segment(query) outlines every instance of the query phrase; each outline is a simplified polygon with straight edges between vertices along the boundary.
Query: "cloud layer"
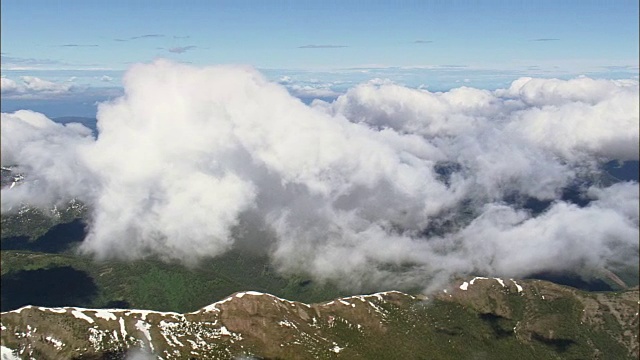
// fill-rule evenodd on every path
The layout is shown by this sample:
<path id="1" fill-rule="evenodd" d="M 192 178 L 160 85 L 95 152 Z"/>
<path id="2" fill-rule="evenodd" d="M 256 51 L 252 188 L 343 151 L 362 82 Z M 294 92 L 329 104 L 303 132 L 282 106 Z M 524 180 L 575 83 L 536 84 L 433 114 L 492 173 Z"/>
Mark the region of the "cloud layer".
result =
<path id="1" fill-rule="evenodd" d="M 70 93 L 73 89 L 73 85 L 69 82 L 53 82 L 45 80 L 32 76 L 21 76 L 22 83 L 3 77 L 1 78 L 0 89 L 3 98 L 37 98 L 55 95 L 62 95 Z"/>
<path id="2" fill-rule="evenodd" d="M 599 164 L 609 159 L 638 160 L 638 81 L 601 81 L 582 77 L 568 81 L 521 78 L 505 89 L 490 91 L 464 87 L 437 94 L 376 80 L 354 87 L 331 103 L 316 100 L 310 107 L 290 95 L 282 85 L 269 82 L 254 69 L 229 66 L 197 68 L 165 61 L 133 66 L 124 78 L 125 96 L 99 105 L 97 139 L 79 125 L 61 126 L 36 113 L 25 111 L 2 115 L 2 166 L 18 164 L 31 180 L 11 190 L 2 190 L 2 212 L 15 210 L 23 201 L 42 206 L 77 197 L 91 206 L 90 233 L 81 250 L 99 257 L 139 258 L 150 255 L 192 263 L 204 257 L 219 255 L 236 245 L 264 248 L 281 271 L 309 272 L 318 279 L 331 279 L 356 288 L 374 284 L 429 287 L 454 274 L 469 273 L 522 276 L 541 271 L 587 271 L 638 265 L 638 184 L 633 182 L 598 188 L 593 182 L 579 190 L 592 202 L 582 207 L 562 200 L 563 189 L 599 175 Z M 524 206 L 527 201 L 546 202 L 547 208 L 537 212 Z"/>

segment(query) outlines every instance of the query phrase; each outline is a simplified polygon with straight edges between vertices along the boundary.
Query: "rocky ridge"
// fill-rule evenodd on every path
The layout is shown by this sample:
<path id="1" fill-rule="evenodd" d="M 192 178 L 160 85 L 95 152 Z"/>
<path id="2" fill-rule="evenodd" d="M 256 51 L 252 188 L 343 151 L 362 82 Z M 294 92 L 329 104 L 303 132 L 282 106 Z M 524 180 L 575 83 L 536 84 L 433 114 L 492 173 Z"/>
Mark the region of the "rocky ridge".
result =
<path id="1" fill-rule="evenodd" d="M 240 357 L 257 358 L 302 359 L 430 358 L 435 359 L 469 358 L 478 354 L 492 358 L 510 358 L 515 353 L 520 358 L 638 358 L 638 288 L 616 293 L 589 293 L 543 281 L 528 280 L 519 281 L 476 277 L 462 281 L 432 296 L 415 296 L 394 291 L 342 298 L 324 303 L 304 304 L 253 291 L 239 292 L 195 312 L 179 313 L 124 309 L 49 308 L 28 306 L 1 315 L 2 359 L 122 359 L 130 349 L 140 349 L 152 359 L 231 359 Z"/>

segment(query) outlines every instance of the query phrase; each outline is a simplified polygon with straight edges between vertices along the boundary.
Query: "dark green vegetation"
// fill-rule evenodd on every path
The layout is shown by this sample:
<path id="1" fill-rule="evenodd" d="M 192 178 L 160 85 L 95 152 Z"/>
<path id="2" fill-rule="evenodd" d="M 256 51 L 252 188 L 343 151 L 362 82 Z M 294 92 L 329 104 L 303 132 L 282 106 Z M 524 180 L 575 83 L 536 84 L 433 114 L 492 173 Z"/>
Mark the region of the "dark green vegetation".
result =
<path id="1" fill-rule="evenodd" d="M 346 294 L 330 284 L 318 284 L 308 278 L 298 276 L 284 277 L 276 272 L 270 264 L 267 257 L 238 251 L 231 251 L 219 257 L 205 261 L 192 268 L 187 268 L 180 264 L 171 264 L 155 259 L 132 261 L 109 261 L 97 262 L 92 258 L 78 255 L 75 249 L 84 238 L 86 229 L 80 216 L 84 215 L 84 207 L 76 204 L 50 216 L 37 209 L 25 208 L 16 215 L 2 216 L 2 285 L 0 289 L 2 311 L 12 310 L 24 305 L 102 307 L 127 307 L 166 311 L 192 311 L 221 299 L 234 292 L 250 289 L 302 301 L 311 302 L 334 298 Z M 72 282 L 77 284 L 69 288 L 58 285 Z M 37 283 L 38 290 L 32 289 Z"/>
<path id="2" fill-rule="evenodd" d="M 19 209 L 17 213 L 9 215 L 2 214 L 0 218 L 1 250 L 7 250 L 12 247 L 16 247 L 13 243 L 27 240 L 32 243 L 21 246 L 26 250 L 59 252 L 64 246 L 75 241 L 81 241 L 84 234 L 79 234 L 79 231 L 83 231 L 80 226 L 82 217 L 86 215 L 86 207 L 78 201 L 71 201 L 60 209 L 57 207 L 47 212 L 36 208 L 26 207 Z M 77 226 L 72 229 L 67 226 L 62 226 L 62 230 L 56 226 L 66 224 L 73 223 Z M 48 235 L 48 237 L 42 238 L 44 235 Z M 60 241 L 64 245 L 59 245 Z M 34 242 L 38 240 L 37 244 Z"/>
<path id="3" fill-rule="evenodd" d="M 68 223 L 61 223 L 53 226 L 47 230 L 45 234 L 36 239 L 31 239 L 27 236 L 6 237 L 2 242 L 2 250 L 27 250 L 35 252 L 54 253 L 62 253 L 73 248 L 74 245 L 82 241 L 86 235 L 85 230 L 85 225 L 80 219 L 76 219 Z"/>
<path id="4" fill-rule="evenodd" d="M 23 251 L 2 251 L 2 311 L 10 310 L 27 304 L 44 306 L 120 307 L 125 304 L 130 307 L 163 311 L 192 311 L 223 298 L 233 292 L 250 289 L 306 301 L 317 301 L 332 298 L 340 295 L 338 290 L 328 285 L 320 285 L 301 278 L 287 279 L 277 274 L 269 266 L 266 258 L 256 257 L 250 259 L 233 251 L 190 270 L 179 264 L 169 264 L 155 260 L 128 262 L 111 261 L 96 263 L 91 259 L 67 254 L 48 254 Z M 62 288 L 54 286 L 43 287 L 38 294 L 26 290 L 34 285 L 33 279 L 39 276 L 51 283 L 63 283 L 82 278 L 85 287 L 95 289 L 88 297 L 85 293 L 72 293 L 62 297 L 57 294 Z M 51 302 L 58 298 L 61 302 Z M 5 283 L 12 285 L 4 287 Z"/>

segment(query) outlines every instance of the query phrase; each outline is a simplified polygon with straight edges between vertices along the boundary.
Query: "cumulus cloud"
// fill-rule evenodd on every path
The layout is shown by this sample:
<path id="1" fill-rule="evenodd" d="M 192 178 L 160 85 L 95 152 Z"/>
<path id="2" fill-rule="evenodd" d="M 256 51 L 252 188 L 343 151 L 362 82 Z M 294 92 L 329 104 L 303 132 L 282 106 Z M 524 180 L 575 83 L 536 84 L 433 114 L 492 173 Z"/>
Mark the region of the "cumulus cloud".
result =
<path id="1" fill-rule="evenodd" d="M 279 80 L 278 79 L 278 83 L 283 84 L 291 84 L 292 82 L 292 78 L 289 76 L 281 76 Z"/>
<path id="2" fill-rule="evenodd" d="M 60 205 L 75 197 L 79 197 L 85 192 L 91 189 L 87 187 L 92 181 L 87 180 L 88 173 L 84 167 L 75 161 L 79 147 L 90 144 L 93 140 L 91 130 L 79 124 L 72 124 L 62 125 L 54 122 L 42 114 L 26 110 L 21 110 L 11 114 L 1 113 L 1 162 L 3 166 L 18 165 L 18 171 L 31 174 L 32 181 L 26 182 L 24 186 L 16 187 L 10 191 L 2 190 L 2 213 L 10 212 L 23 203 L 29 203 L 39 207 L 46 208 L 52 205 Z"/>
<path id="3" fill-rule="evenodd" d="M 341 85 L 342 83 L 338 81 L 334 82 L 322 82 L 317 79 L 311 79 L 304 81 L 297 80 L 285 75 L 280 77 L 277 82 L 285 86 L 293 96 L 300 98 L 330 98 L 337 97 L 340 93 L 333 89 L 334 85 Z"/>
<path id="4" fill-rule="evenodd" d="M 310 85 L 292 84 L 288 84 L 287 87 L 292 94 L 297 97 L 304 98 L 319 98 L 336 97 L 340 94 L 332 89 L 331 88 L 331 84 Z"/>
<path id="5" fill-rule="evenodd" d="M 599 176 L 601 163 L 610 159 L 638 160 L 638 81 L 519 79 L 508 88 L 492 91 L 463 87 L 444 92 L 431 92 L 377 80 L 356 86 L 332 102 L 316 101 L 309 107 L 291 95 L 284 86 L 270 82 L 252 68 L 228 66 L 198 68 L 162 60 L 133 66 L 124 77 L 125 96 L 99 105 L 97 140 L 81 126 L 61 126 L 32 111 L 2 115 L 2 165 L 19 165 L 27 175 L 26 185 L 2 190 L 2 211 L 10 211 L 26 201 L 40 206 L 77 197 L 91 207 L 90 230 L 81 251 L 100 257 L 138 258 L 153 255 L 190 263 L 244 244 L 266 249 L 275 265 L 283 272 L 307 272 L 321 280 L 334 280 L 351 287 L 392 286 L 423 286 L 427 289 L 455 274 L 470 273 L 522 276 L 542 271 L 579 271 L 636 265 L 638 261 L 638 183 L 634 182 L 605 186 L 592 182 L 576 190 L 591 202 L 581 207 L 563 198 L 563 189 Z M 526 205 L 531 201 L 547 204 L 536 211 Z"/>
<path id="6" fill-rule="evenodd" d="M 22 83 L 6 78 L 2 78 L 1 89 L 2 97 L 13 98 L 36 98 L 44 96 L 59 95 L 66 94 L 73 90 L 73 85 L 69 82 L 58 83 L 45 80 L 32 76 L 21 76 Z"/>

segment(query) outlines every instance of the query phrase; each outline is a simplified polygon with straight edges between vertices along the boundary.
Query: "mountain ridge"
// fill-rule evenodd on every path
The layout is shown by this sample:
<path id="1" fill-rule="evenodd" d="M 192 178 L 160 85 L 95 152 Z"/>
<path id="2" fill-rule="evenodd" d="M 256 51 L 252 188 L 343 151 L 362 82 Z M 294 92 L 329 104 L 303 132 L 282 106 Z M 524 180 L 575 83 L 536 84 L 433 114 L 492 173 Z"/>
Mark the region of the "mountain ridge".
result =
<path id="1" fill-rule="evenodd" d="M 517 353 L 520 358 L 611 358 L 638 358 L 638 288 L 614 293 L 589 293 L 543 281 L 476 277 L 457 281 L 447 288 L 432 295 L 412 295 L 394 291 L 344 297 L 327 302 L 307 304 L 253 291 L 238 292 L 193 312 L 183 313 L 125 309 L 48 308 L 28 306 L 1 314 L 3 356 L 12 351 L 19 358 L 58 359 L 122 359 L 130 349 L 141 349 L 150 357 L 163 359 L 218 358 L 222 359 L 247 358 L 313 359 L 320 358 L 420 358 L 425 355 L 435 359 L 469 358 L 477 353 L 489 358 L 505 358 Z M 412 349 L 401 349 L 408 343 Z"/>

